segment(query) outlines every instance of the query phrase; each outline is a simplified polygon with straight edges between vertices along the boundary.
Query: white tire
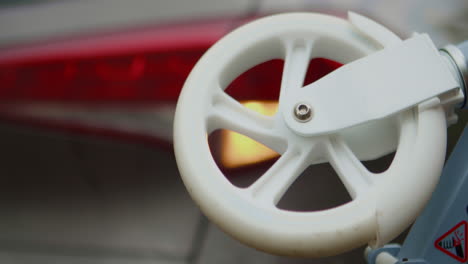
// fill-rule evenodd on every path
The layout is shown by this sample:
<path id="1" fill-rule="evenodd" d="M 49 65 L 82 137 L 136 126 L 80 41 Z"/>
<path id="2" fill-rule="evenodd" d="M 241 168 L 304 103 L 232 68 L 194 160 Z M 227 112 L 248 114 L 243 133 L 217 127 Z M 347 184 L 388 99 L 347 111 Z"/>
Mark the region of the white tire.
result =
<path id="1" fill-rule="evenodd" d="M 175 154 L 182 178 L 190 194 L 206 215 L 223 230 L 244 243 L 261 250 L 275 254 L 295 256 L 318 257 L 338 254 L 369 243 L 373 246 L 379 246 L 394 238 L 412 223 L 429 198 L 438 180 L 445 156 L 446 128 L 445 114 L 437 99 L 433 99 L 384 121 L 385 126 L 395 126 L 398 140 L 391 144 L 397 150 L 393 161 L 388 170 L 379 174 L 370 173 L 349 148 L 346 134 L 337 133 L 310 137 L 305 137 L 292 132 L 285 123 L 281 114 L 270 117 L 262 116 L 245 108 L 223 91 L 231 81 L 243 72 L 255 65 L 276 58 L 286 59 L 281 93 L 288 93 L 288 85 L 301 85 L 309 59 L 313 57 L 324 57 L 343 63 L 350 62 L 401 40 L 384 28 L 373 24 L 378 30 L 376 38 L 371 38 L 351 22 L 335 17 L 310 13 L 292 13 L 266 17 L 245 25 L 227 35 L 208 50 L 193 69 L 185 84 L 177 105 L 174 129 Z M 250 187 L 242 189 L 231 184 L 216 165 L 210 152 L 206 135 L 220 128 L 232 130 L 250 137 L 282 154 L 278 161 Z M 323 158 L 331 163 L 353 199 L 350 203 L 334 208 L 315 212 L 296 212 L 277 209 L 276 204 L 298 175 L 309 165 Z M 374 146 L 361 146 L 362 153 L 377 157 L 390 151 L 389 147 L 380 153 L 369 154 Z M 370 133 L 371 125 L 362 129 L 361 133 Z M 281 96 L 279 111 L 290 111 L 281 107 Z M 354 16 L 358 21 L 366 18 Z"/>

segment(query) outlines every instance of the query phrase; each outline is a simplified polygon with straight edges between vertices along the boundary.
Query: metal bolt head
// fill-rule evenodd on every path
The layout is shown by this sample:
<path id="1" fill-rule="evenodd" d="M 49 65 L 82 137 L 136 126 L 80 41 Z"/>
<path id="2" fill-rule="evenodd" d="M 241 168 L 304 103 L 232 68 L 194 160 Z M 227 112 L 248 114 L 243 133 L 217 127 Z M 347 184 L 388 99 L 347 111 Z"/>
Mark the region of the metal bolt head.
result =
<path id="1" fill-rule="evenodd" d="M 312 117 L 312 109 L 308 104 L 302 103 L 298 103 L 294 108 L 294 116 L 298 122 L 308 122 Z"/>

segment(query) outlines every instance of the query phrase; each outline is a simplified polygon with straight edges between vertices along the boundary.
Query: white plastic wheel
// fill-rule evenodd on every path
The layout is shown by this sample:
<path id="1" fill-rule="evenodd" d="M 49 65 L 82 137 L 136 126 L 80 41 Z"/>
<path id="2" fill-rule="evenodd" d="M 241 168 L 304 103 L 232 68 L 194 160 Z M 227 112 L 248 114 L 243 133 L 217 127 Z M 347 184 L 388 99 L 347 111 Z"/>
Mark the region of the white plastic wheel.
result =
<path id="1" fill-rule="evenodd" d="M 413 221 L 425 204 L 438 180 L 445 156 L 446 127 L 445 114 L 437 99 L 432 99 L 394 117 L 331 134 L 316 136 L 302 136 L 285 124 L 283 112 L 292 113 L 292 109 L 282 105 L 282 98 L 300 88 L 310 59 L 316 57 L 324 57 L 343 63 L 347 63 L 400 41 L 394 34 L 374 22 L 352 13 L 349 22 L 336 17 L 309 13 L 292 13 L 267 17 L 245 25 L 227 35 L 212 47 L 199 61 L 188 78 L 178 101 L 174 130 L 174 139 L 176 158 L 184 182 L 190 194 L 206 215 L 223 230 L 239 240 L 255 248 L 275 254 L 311 257 L 335 255 L 368 243 L 373 246 L 382 245 L 395 237 Z M 245 135 L 277 151 L 281 156 L 270 169 L 248 188 L 239 188 L 231 184 L 217 167 L 209 150 L 207 135 L 217 129 L 228 129 Z M 277 209 L 276 204 L 289 187 L 305 168 L 319 161 L 330 161 L 354 201 L 335 208 L 314 212 L 296 212 Z M 247 109 L 223 91 L 232 80 L 253 66 L 275 58 L 285 59 L 278 113 L 272 117 L 263 116 Z M 388 170 L 379 174 L 370 173 L 358 159 L 376 158 L 398 147 L 393 161 Z M 370 135 L 369 140 L 374 144 L 365 144 L 353 140 L 355 134 Z M 398 133 L 394 135 L 389 132 L 389 127 L 394 127 Z M 370 139 L 376 134 L 380 134 L 379 141 Z"/>

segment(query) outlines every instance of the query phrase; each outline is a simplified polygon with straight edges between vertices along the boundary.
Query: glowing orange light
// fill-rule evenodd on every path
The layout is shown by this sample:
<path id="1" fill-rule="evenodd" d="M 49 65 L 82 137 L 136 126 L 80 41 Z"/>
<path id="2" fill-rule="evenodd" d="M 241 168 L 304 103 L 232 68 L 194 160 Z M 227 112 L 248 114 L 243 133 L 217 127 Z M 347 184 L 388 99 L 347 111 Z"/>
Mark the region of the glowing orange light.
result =
<path id="1" fill-rule="evenodd" d="M 265 146 L 243 135 L 230 131 L 223 131 L 222 138 L 222 149 L 221 160 L 223 165 L 228 168 L 235 168 L 264 161 L 277 157 L 279 154 Z M 264 115 L 271 116 L 276 113 L 278 104 L 273 101 L 246 101 L 241 103 L 246 107 L 259 113 Z"/>

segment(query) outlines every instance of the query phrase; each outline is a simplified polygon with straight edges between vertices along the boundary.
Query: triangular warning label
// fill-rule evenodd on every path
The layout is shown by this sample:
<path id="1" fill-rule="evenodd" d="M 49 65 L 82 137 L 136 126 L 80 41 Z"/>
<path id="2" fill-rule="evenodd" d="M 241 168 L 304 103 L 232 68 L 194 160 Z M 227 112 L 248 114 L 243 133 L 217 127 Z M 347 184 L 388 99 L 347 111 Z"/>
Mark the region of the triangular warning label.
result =
<path id="1" fill-rule="evenodd" d="M 468 226 L 466 221 L 462 221 L 456 225 L 448 231 L 435 241 L 435 247 L 451 257 L 457 260 L 462 263 L 466 262 L 468 260 L 466 235 Z"/>

